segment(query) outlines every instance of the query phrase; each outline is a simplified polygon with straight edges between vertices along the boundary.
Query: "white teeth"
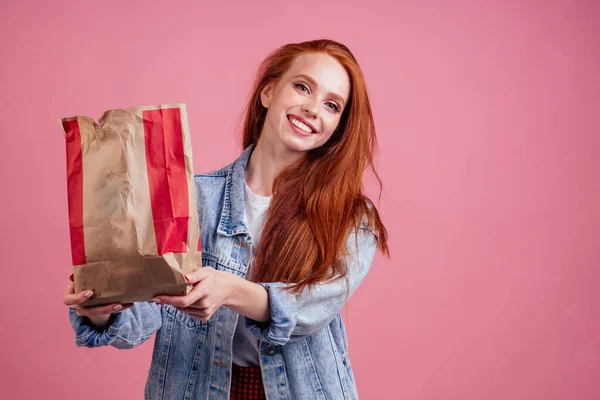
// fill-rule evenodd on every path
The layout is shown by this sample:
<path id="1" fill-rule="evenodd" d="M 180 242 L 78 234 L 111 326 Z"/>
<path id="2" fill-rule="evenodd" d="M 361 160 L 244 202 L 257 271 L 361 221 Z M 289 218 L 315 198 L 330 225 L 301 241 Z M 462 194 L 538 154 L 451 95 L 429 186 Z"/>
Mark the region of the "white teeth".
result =
<path id="1" fill-rule="evenodd" d="M 291 120 L 292 124 L 304 131 L 308 133 L 312 133 L 313 132 L 312 129 L 305 124 L 297 120 L 292 117 L 290 117 L 290 122 Z"/>

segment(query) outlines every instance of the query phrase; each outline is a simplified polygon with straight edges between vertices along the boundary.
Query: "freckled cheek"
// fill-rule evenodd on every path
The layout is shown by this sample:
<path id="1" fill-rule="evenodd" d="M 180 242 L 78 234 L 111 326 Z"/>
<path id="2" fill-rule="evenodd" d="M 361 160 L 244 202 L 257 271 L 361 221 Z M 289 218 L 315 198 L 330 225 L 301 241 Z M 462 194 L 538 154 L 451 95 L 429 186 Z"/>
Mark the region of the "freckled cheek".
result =
<path id="1" fill-rule="evenodd" d="M 324 120 L 324 126 L 323 124 L 324 129 L 324 132 L 328 134 L 332 134 L 335 130 L 336 129 L 339 122 L 339 119 L 335 118 L 335 119 Z"/>

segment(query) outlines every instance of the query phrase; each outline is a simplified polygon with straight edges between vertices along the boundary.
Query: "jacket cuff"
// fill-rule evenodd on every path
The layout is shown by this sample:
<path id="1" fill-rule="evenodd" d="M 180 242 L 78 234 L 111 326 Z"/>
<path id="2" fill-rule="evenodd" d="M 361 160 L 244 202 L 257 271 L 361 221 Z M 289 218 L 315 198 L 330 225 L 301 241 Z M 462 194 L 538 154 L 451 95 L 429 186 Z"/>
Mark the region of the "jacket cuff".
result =
<path id="1" fill-rule="evenodd" d="M 275 345 L 284 345 L 289 341 L 298 321 L 297 303 L 296 296 L 283 288 L 286 284 L 278 282 L 274 283 L 258 283 L 266 289 L 268 293 L 271 317 L 271 321 L 263 322 L 256 321 L 250 318 L 246 318 L 245 325 L 248 330 L 259 340 Z"/>
<path id="2" fill-rule="evenodd" d="M 79 316 L 76 313 L 75 309 L 69 307 L 69 319 L 75 334 L 75 342 L 78 347 L 93 347 L 108 346 L 112 344 L 117 337 L 118 330 L 124 325 L 125 321 L 124 315 L 120 312 L 111 314 L 112 323 L 108 327 L 103 330 L 99 330 L 91 324 L 91 322 L 88 318 Z"/>

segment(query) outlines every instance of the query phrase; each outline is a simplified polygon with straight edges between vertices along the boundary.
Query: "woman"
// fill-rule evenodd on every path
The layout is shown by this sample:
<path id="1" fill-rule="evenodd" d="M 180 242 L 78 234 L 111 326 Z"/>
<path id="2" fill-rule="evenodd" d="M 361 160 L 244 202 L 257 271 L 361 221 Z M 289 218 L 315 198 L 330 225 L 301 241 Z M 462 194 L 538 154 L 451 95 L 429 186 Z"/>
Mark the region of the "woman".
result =
<path id="1" fill-rule="evenodd" d="M 376 141 L 372 115 L 363 76 L 351 52 L 341 44 L 327 39 L 283 46 L 263 61 L 246 110 L 242 154 L 234 163 L 220 170 L 195 176 L 197 192 L 204 267 L 186 277 L 195 288 L 186 296 L 158 296 L 153 302 L 82 308 L 86 293 L 75 294 L 70 282 L 64 300 L 70 307 L 70 317 L 78 346 L 130 348 L 140 345 L 153 334 L 157 334 L 145 395 L 149 399 L 263 399 L 354 399 L 358 397 L 353 374 L 348 358 L 346 334 L 340 310 L 367 274 L 377 247 L 387 255 L 387 234 L 376 209 L 362 191 L 362 174 L 367 167 L 373 168 L 372 157 Z"/>

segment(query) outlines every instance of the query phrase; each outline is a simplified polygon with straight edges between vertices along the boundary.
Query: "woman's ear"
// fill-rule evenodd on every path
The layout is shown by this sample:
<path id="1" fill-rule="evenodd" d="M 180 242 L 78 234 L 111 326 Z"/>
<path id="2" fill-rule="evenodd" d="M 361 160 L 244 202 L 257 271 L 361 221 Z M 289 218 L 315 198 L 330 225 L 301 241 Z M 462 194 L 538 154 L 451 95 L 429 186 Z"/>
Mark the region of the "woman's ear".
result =
<path id="1" fill-rule="evenodd" d="M 272 84 L 270 81 L 261 91 L 260 95 L 261 99 L 262 106 L 268 109 L 270 105 L 272 93 Z"/>

